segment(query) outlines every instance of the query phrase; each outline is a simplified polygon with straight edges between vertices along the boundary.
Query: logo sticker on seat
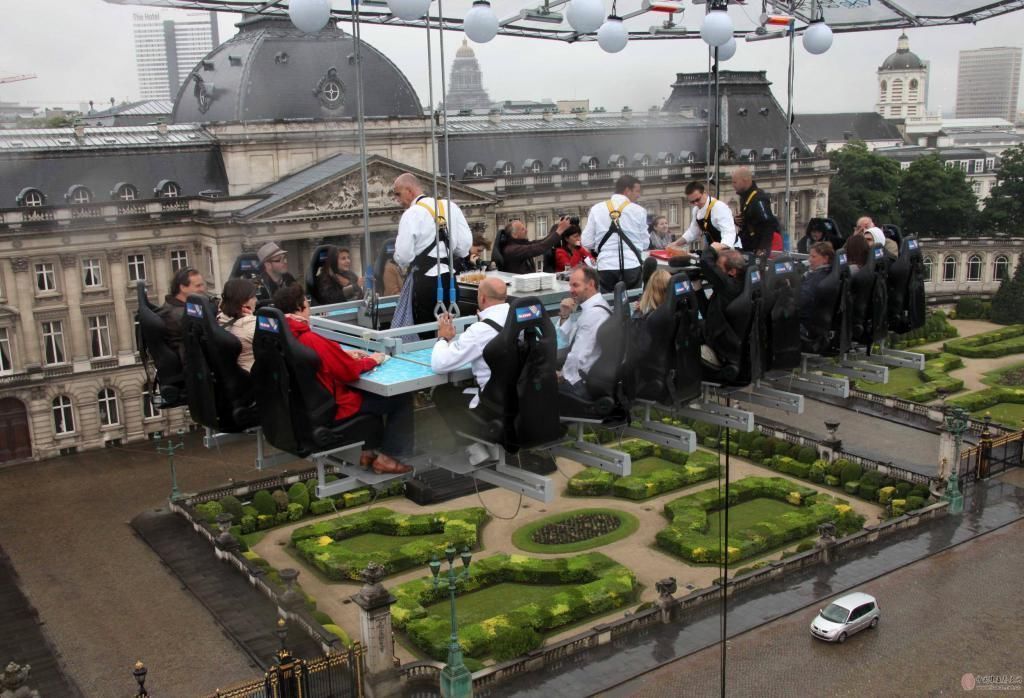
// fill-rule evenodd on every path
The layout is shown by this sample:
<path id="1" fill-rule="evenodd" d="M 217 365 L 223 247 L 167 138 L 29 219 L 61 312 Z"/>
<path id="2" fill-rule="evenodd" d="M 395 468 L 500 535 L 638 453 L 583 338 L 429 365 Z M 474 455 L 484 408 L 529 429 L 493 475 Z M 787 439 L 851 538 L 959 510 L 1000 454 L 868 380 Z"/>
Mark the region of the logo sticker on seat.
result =
<path id="1" fill-rule="evenodd" d="M 845 266 L 848 264 L 846 255 L 845 251 L 840 251 L 837 253 L 837 257 L 841 266 Z"/>
<path id="2" fill-rule="evenodd" d="M 327 255 L 327 250 L 321 250 L 318 256 L 318 260 L 320 264 L 322 264 L 326 261 Z"/>
<path id="3" fill-rule="evenodd" d="M 760 284 L 760 271 L 752 271 L 750 274 L 750 280 L 752 284 Z"/>
<path id="4" fill-rule="evenodd" d="M 884 251 L 883 248 L 879 247 L 874 249 L 873 253 L 875 259 L 882 259 L 884 255 Z"/>
<path id="5" fill-rule="evenodd" d="M 917 240 L 913 239 L 909 239 L 911 240 L 908 240 L 908 249 L 910 250 L 914 250 L 918 249 L 918 244 Z"/>
<path id="6" fill-rule="evenodd" d="M 522 323 L 543 318 L 543 308 L 538 304 L 532 304 L 525 307 L 516 308 L 516 317 L 517 323 Z"/>
<path id="7" fill-rule="evenodd" d="M 258 324 L 257 326 L 259 330 L 274 333 L 279 333 L 279 323 L 277 319 L 271 317 L 259 316 L 257 318 Z"/>
<path id="8" fill-rule="evenodd" d="M 677 282 L 676 282 L 674 290 L 677 297 L 683 296 L 683 295 L 692 291 L 692 287 L 689 280 L 682 280 Z"/>
<path id="9" fill-rule="evenodd" d="M 186 305 L 186 314 L 192 317 L 200 318 L 204 317 L 203 308 L 198 304 L 187 302 Z"/>
<path id="10" fill-rule="evenodd" d="M 776 263 L 774 268 L 776 274 L 782 274 L 787 273 L 793 270 L 792 262 L 784 262 Z"/>
<path id="11" fill-rule="evenodd" d="M 253 272 L 258 270 L 259 268 L 257 260 L 245 259 L 240 262 L 239 268 L 241 272 Z"/>

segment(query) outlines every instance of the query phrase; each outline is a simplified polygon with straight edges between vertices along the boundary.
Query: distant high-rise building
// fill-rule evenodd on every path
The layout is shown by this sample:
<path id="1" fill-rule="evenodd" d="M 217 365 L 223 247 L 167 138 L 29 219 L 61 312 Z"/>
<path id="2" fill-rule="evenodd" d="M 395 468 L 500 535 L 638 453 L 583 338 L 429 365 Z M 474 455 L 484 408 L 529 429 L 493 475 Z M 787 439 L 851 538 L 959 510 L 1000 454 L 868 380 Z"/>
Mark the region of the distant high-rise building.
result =
<path id="1" fill-rule="evenodd" d="M 929 66 L 910 50 L 908 37 L 903 33 L 898 40 L 897 51 L 889 55 L 877 70 L 878 90 L 878 100 L 875 110 L 882 116 L 889 119 L 919 118 L 926 115 Z"/>
<path id="2" fill-rule="evenodd" d="M 1022 52 L 1021 47 L 992 47 L 983 49 L 959 51 L 959 60 L 955 118 L 999 118 L 1014 122 L 1017 113 Z"/>
<path id="3" fill-rule="evenodd" d="M 491 106 L 491 101 L 486 91 L 482 86 L 482 77 L 480 68 L 474 53 L 464 38 L 462 45 L 458 50 L 451 71 L 450 83 L 446 101 L 446 109 L 451 110 L 476 109 L 488 110 Z"/>
<path id="4" fill-rule="evenodd" d="M 215 12 L 191 12 L 183 14 L 181 20 L 167 19 L 159 12 L 134 13 L 133 28 L 140 97 L 145 100 L 173 100 L 181 85 L 198 62 L 220 43 Z"/>

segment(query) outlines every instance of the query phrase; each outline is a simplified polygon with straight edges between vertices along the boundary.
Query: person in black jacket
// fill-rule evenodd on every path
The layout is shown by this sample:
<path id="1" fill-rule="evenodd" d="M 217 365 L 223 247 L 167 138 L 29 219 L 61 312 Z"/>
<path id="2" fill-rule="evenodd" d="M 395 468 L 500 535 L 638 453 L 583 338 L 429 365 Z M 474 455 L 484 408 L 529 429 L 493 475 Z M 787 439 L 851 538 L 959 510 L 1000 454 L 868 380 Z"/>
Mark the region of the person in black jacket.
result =
<path id="1" fill-rule="evenodd" d="M 800 286 L 799 310 L 800 316 L 801 334 L 806 335 L 817 301 L 817 290 L 822 281 L 830 275 L 835 255 L 834 247 L 829 242 L 817 242 L 810 246 L 808 263 L 810 268 L 805 275 Z"/>
<path id="2" fill-rule="evenodd" d="M 738 235 L 743 250 L 765 256 L 771 252 L 773 234 L 779 230 L 779 224 L 771 209 L 770 200 L 767 194 L 759 189 L 753 180 L 751 172 L 748 167 L 739 167 L 731 175 L 733 187 L 739 197 L 740 213 L 736 220 Z"/>
<path id="3" fill-rule="evenodd" d="M 720 243 L 713 243 L 703 252 L 699 263 L 702 278 L 711 285 L 713 292 L 702 312 L 706 319 L 705 328 L 705 343 L 701 349 L 701 358 L 710 368 L 719 369 L 723 364 L 722 357 L 738 356 L 741 352 L 741 339 L 726 321 L 725 308 L 743 292 L 746 261 L 741 253 Z M 698 299 L 705 295 L 700 293 Z"/>
<path id="4" fill-rule="evenodd" d="M 553 226 L 546 237 L 536 241 L 529 241 L 526 225 L 520 220 L 516 219 L 509 224 L 510 238 L 500 252 L 505 265 L 502 271 L 517 274 L 533 273 L 537 271 L 534 258 L 558 246 L 561 241 L 561 232 L 570 225 L 568 217 L 563 217 L 558 223 Z"/>
<path id="5" fill-rule="evenodd" d="M 165 303 L 156 310 L 156 314 L 163 320 L 165 327 L 163 337 L 167 346 L 177 352 L 184 364 L 184 348 L 183 344 L 184 332 L 183 320 L 188 296 L 192 294 L 204 294 L 206 290 L 205 282 L 202 274 L 192 267 L 186 267 L 178 270 L 172 279 L 170 286 L 170 293 L 165 296 Z"/>
<path id="6" fill-rule="evenodd" d="M 805 235 L 798 243 L 797 251 L 802 254 L 809 254 L 810 247 L 815 243 L 820 242 L 829 242 L 835 250 L 843 246 L 834 225 L 831 220 L 826 218 L 812 218 L 808 223 Z"/>

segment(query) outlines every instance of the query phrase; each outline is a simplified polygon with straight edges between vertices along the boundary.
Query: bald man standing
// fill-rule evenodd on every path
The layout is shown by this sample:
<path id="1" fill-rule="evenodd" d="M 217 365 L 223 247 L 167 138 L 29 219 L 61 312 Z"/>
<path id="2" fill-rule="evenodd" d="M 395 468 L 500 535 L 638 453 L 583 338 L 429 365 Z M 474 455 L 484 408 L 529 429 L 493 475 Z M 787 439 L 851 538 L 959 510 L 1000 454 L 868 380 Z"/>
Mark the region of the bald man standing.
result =
<path id="1" fill-rule="evenodd" d="M 740 167 L 731 172 L 732 186 L 739 197 L 740 213 L 736 220 L 740 245 L 744 251 L 752 251 L 759 255 L 767 255 L 771 252 L 772 240 L 775 232 L 781 232 L 779 222 L 772 212 L 769 196 L 754 183 L 750 168 Z"/>
<path id="2" fill-rule="evenodd" d="M 472 235 L 463 213 L 455 203 L 444 199 L 438 201 L 424 195 L 422 185 L 412 173 L 402 173 L 393 183 L 392 194 L 406 210 L 401 217 L 395 245 L 394 260 L 403 270 L 407 269 L 413 280 L 413 321 L 417 324 L 432 322 L 437 298 L 438 276 L 446 295 L 448 290 L 452 271 L 448 265 L 448 253 L 450 244 L 454 258 L 465 257 L 469 254 L 472 243 Z M 436 241 L 437 225 L 442 222 L 446 228 L 439 242 Z"/>

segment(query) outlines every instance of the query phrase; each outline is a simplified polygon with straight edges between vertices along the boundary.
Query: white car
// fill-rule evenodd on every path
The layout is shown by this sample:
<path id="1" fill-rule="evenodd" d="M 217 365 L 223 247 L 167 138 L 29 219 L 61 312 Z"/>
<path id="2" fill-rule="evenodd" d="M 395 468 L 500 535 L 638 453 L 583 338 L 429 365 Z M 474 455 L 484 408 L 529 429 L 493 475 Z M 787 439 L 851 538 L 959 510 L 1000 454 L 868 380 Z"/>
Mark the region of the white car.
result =
<path id="1" fill-rule="evenodd" d="M 875 598 L 862 592 L 854 592 L 838 598 L 817 615 L 810 625 L 810 632 L 816 638 L 830 642 L 843 643 L 851 635 L 865 628 L 876 628 L 880 619 L 880 610 Z"/>

